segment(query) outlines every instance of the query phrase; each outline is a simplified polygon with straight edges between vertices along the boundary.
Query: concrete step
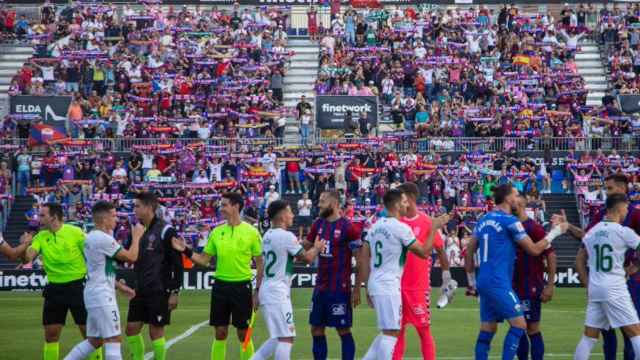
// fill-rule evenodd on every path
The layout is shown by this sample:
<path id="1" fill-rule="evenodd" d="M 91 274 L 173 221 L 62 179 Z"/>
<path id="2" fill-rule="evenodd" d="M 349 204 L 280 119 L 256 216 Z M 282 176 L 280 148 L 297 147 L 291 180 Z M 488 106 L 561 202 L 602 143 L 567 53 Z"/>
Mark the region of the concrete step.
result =
<path id="1" fill-rule="evenodd" d="M 608 84 L 604 83 L 586 83 L 585 86 L 587 90 L 600 90 L 600 91 L 609 89 L 608 88 Z"/>
<path id="2" fill-rule="evenodd" d="M 314 47 L 309 46 L 297 47 L 288 46 L 288 49 L 292 50 L 297 54 L 310 54 L 308 53 L 315 54 L 319 54 L 319 48 L 314 46 Z"/>
<path id="3" fill-rule="evenodd" d="M 576 61 L 576 65 L 578 69 L 585 68 L 599 68 L 603 67 L 603 65 L 601 61 L 597 60 L 582 60 L 580 61 Z"/>
<path id="4" fill-rule="evenodd" d="M 312 77 L 315 79 L 317 75 L 317 66 L 314 66 L 315 72 L 314 70 L 310 70 L 310 68 L 295 68 L 291 67 L 287 70 L 285 78 L 285 82 L 288 77 L 304 76 L 307 77 Z"/>
<path id="5" fill-rule="evenodd" d="M 597 98 L 595 97 L 601 98 L 606 95 L 606 92 L 602 91 L 589 91 L 588 96 L 589 97 L 590 97 Z"/>
<path id="6" fill-rule="evenodd" d="M 580 53 L 599 53 L 600 51 L 599 47 L 595 45 L 585 45 L 581 44 L 579 45 Z"/>
<path id="7" fill-rule="evenodd" d="M 21 68 L 26 61 L 6 61 L 0 60 L 0 69 L 17 69 Z"/>
<path id="8" fill-rule="evenodd" d="M 583 77 L 586 83 L 605 83 L 605 85 L 608 81 L 607 78 L 603 75 L 588 75 Z"/>
<path id="9" fill-rule="evenodd" d="M 289 38 L 287 42 L 287 47 L 291 49 L 301 47 L 318 47 L 318 43 L 316 42 L 312 42 L 311 40 L 307 39 L 295 39 Z"/>
<path id="10" fill-rule="evenodd" d="M 317 53 L 296 53 L 291 59 L 292 62 L 297 61 L 314 61 L 318 62 L 319 58 L 319 54 Z"/>
<path id="11" fill-rule="evenodd" d="M 586 105 L 589 106 L 602 106 L 602 102 L 601 99 L 587 99 L 586 101 Z"/>
<path id="12" fill-rule="evenodd" d="M 12 53 L 29 54 L 29 55 L 33 54 L 34 48 L 29 46 L 11 46 L 4 45 L 0 46 L 0 53 Z"/>
<path id="13" fill-rule="evenodd" d="M 578 53 L 575 55 L 576 61 L 581 60 L 598 60 L 601 58 L 599 53 Z"/>
<path id="14" fill-rule="evenodd" d="M 605 74 L 605 69 L 601 67 L 599 68 L 578 68 L 578 73 L 584 76 L 585 75 L 601 75 Z"/>
<path id="15" fill-rule="evenodd" d="M 288 100 L 293 100 L 298 101 L 303 94 L 309 102 L 313 103 L 315 98 L 315 95 L 313 91 L 307 91 L 305 92 L 286 92 L 283 94 L 283 98 L 285 102 Z"/>
<path id="16" fill-rule="evenodd" d="M 0 86 L 0 92 L 2 92 L 6 93 L 8 91 L 9 87 L 9 85 L 3 85 L 5 84 L 1 85 Z"/>
<path id="17" fill-rule="evenodd" d="M 4 69 L 0 68 L 0 76 L 7 76 L 12 77 L 16 75 L 19 69 L 20 68 L 14 68 L 10 69 L 8 68 Z"/>
<path id="18" fill-rule="evenodd" d="M 28 59 L 33 55 L 29 54 L 20 54 L 4 53 L 0 53 L 0 61 L 4 60 L 15 61 L 23 60 L 23 61 Z"/>
<path id="19" fill-rule="evenodd" d="M 1 76 L 0 77 L 0 85 L 7 85 L 11 84 L 11 77 Z"/>
<path id="20" fill-rule="evenodd" d="M 319 64 L 317 60 L 298 60 L 292 59 L 291 62 L 290 68 L 313 68 L 317 69 Z"/>
<path id="21" fill-rule="evenodd" d="M 285 84 L 284 89 L 285 92 L 306 92 L 308 91 L 313 92 L 313 86 L 309 84 Z"/>
<path id="22" fill-rule="evenodd" d="M 315 82 L 316 78 L 315 74 L 310 74 L 307 76 L 290 76 L 288 72 L 286 77 L 285 75 L 284 82 L 286 84 L 311 84 L 312 87 L 314 83 Z"/>

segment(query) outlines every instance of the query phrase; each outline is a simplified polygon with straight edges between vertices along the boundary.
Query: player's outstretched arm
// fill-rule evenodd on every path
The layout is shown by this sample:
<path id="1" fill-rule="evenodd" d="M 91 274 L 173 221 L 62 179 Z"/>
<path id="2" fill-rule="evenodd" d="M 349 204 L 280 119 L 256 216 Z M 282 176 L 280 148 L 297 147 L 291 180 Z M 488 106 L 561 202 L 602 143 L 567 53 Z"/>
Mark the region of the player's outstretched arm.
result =
<path id="1" fill-rule="evenodd" d="M 577 254 L 575 264 L 577 274 L 578 272 L 578 277 L 581 283 L 586 287 L 588 287 L 588 277 L 587 264 L 588 256 L 586 251 L 584 247 L 580 247 Z"/>
<path id="2" fill-rule="evenodd" d="M 560 223 L 562 224 L 553 227 L 549 232 L 542 240 L 535 243 L 533 241 L 529 236 L 526 236 L 517 243 L 530 255 L 534 256 L 538 256 L 543 253 L 546 249 L 550 247 L 552 241 L 560 235 L 567 231 L 568 223 Z"/>
<path id="3" fill-rule="evenodd" d="M 139 252 L 139 244 L 145 230 L 144 225 L 139 223 L 133 227 L 132 232 L 132 241 L 131 245 L 128 250 L 126 249 L 122 249 L 114 256 L 117 260 L 131 263 L 135 263 L 137 260 Z"/>
<path id="4" fill-rule="evenodd" d="M 191 249 L 187 246 L 185 240 L 181 238 L 175 238 L 175 236 L 172 240 L 172 247 L 183 254 L 192 261 L 197 264 L 204 267 L 208 267 L 210 264 L 211 258 L 212 257 L 205 253 L 196 253 Z"/>
<path id="5" fill-rule="evenodd" d="M 297 257 L 298 260 L 310 264 L 315 260 L 319 253 L 323 251 L 327 243 L 323 240 L 321 240 L 317 236 L 313 246 L 313 247 L 303 252 L 299 255 Z"/>
<path id="6" fill-rule="evenodd" d="M 424 259 L 428 258 L 431 254 L 433 247 L 433 241 L 435 237 L 438 232 L 443 226 L 449 222 L 449 214 L 445 214 L 432 220 L 432 224 L 431 229 L 426 241 L 422 244 L 415 242 L 409 247 L 409 251 L 415 254 L 419 257 Z"/>
<path id="7" fill-rule="evenodd" d="M 567 232 L 580 241 L 584 237 L 585 233 L 582 229 L 574 225 L 568 223 L 564 209 L 562 209 L 560 214 L 556 214 L 552 215 L 551 220 L 552 225 L 557 226 L 566 223 L 567 225 Z"/>
<path id="8" fill-rule="evenodd" d="M 0 233 L 0 253 L 7 257 L 9 260 L 14 261 L 20 259 L 24 256 L 25 252 L 31 243 L 31 235 L 25 232 L 20 239 L 20 244 L 14 248 L 9 245 L 3 238 Z"/>

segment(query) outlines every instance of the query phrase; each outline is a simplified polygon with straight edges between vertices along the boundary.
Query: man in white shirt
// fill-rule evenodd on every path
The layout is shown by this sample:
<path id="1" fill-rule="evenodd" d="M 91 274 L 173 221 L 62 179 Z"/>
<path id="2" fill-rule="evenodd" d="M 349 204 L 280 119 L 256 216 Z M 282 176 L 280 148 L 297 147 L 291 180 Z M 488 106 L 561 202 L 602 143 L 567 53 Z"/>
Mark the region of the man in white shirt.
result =
<path id="1" fill-rule="evenodd" d="M 300 200 L 299 199 L 297 205 L 298 211 L 299 225 L 299 237 L 302 238 L 304 230 L 308 230 L 312 223 L 311 210 L 312 206 L 312 202 L 309 198 L 309 193 L 305 192 Z"/>
<path id="2" fill-rule="evenodd" d="M 589 359 L 593 346 L 597 341 L 601 330 L 607 330 L 611 328 L 622 328 L 632 344 L 636 359 L 640 359 L 640 322 L 626 284 L 624 261 L 627 250 L 638 250 L 640 246 L 640 237 L 630 228 L 621 225 L 628 213 L 629 202 L 624 194 L 612 194 L 607 198 L 605 219 L 593 227 L 584 237 L 583 243 L 588 256 L 589 267 L 588 284 L 588 298 L 584 334 L 577 347 L 574 356 L 574 360 L 585 360 Z"/>
<path id="3" fill-rule="evenodd" d="M 269 190 L 265 195 L 266 207 L 270 207 L 269 206 L 272 202 L 280 199 L 280 196 L 276 189 L 275 185 L 270 185 Z"/>
<path id="4" fill-rule="evenodd" d="M 381 332 L 371 345 L 363 360 L 371 360 L 378 359 L 391 360 L 401 326 L 402 302 L 400 288 L 403 269 L 407 250 L 424 259 L 430 256 L 432 250 L 433 240 L 437 231 L 448 222 L 448 214 L 443 216 L 433 219 L 431 230 L 427 239 L 423 244 L 418 243 L 412 230 L 408 225 L 400 221 L 401 216 L 406 215 L 409 203 L 406 195 L 399 190 L 386 191 L 383 201 L 388 216 L 381 218 L 371 227 L 366 236 L 363 256 L 369 266 L 364 267 L 365 274 L 364 278 L 368 278 L 367 295 L 369 305 L 375 309 L 377 317 L 377 325 Z"/>
<path id="5" fill-rule="evenodd" d="M 115 289 L 117 288 L 124 292 L 130 299 L 135 297 L 135 291 L 124 285 L 115 281 L 115 273 L 114 260 L 125 261 L 131 263 L 136 263 L 138 256 L 140 240 L 145 230 L 143 225 L 139 224 L 134 227 L 132 233 L 132 243 L 129 250 L 123 249 L 113 237 L 113 232 L 117 223 L 116 209 L 112 203 L 105 201 L 100 201 L 93 205 L 92 214 L 95 229 L 88 234 L 84 243 L 84 252 L 87 269 L 87 280 L 84 291 L 84 300 L 88 315 L 86 333 L 87 339 L 75 346 L 64 360 L 76 360 L 85 359 L 97 349 L 104 344 L 105 360 L 114 360 L 121 359 L 120 338 L 121 331 L 119 310 L 116 298 Z"/>

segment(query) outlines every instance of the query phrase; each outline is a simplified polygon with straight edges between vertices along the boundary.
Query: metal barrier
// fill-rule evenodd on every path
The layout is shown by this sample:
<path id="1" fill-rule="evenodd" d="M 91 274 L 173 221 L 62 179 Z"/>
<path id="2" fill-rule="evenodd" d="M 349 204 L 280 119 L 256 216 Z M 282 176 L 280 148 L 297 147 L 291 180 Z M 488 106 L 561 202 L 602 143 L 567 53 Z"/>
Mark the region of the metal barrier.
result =
<path id="1" fill-rule="evenodd" d="M 421 153 L 432 152 L 461 152 L 482 151 L 487 153 L 508 151 L 514 149 L 518 151 L 598 151 L 596 150 L 627 152 L 640 150 L 640 136 L 632 136 L 601 138 L 554 138 L 550 137 L 530 138 L 519 138 L 501 137 L 491 138 L 438 137 L 417 139 L 409 136 L 396 135 L 390 134 L 374 138 L 365 138 L 321 137 L 309 138 L 309 145 L 326 146 L 342 144 L 376 144 L 400 152 L 412 151 Z M 197 138 L 123 138 L 111 139 L 97 138 L 95 139 L 79 139 L 66 143 L 53 144 L 54 147 L 87 148 L 100 152 L 130 152 L 139 146 L 191 146 L 200 145 L 220 148 L 216 151 L 224 151 L 247 152 L 268 147 L 281 147 L 290 149 L 304 146 L 300 143 L 284 143 L 283 139 L 273 138 L 212 138 L 204 140 Z M 0 140 L 0 147 L 21 148 L 27 148 L 27 139 L 10 138 Z M 46 146 L 29 147 L 30 152 L 37 153 L 46 151 Z"/>

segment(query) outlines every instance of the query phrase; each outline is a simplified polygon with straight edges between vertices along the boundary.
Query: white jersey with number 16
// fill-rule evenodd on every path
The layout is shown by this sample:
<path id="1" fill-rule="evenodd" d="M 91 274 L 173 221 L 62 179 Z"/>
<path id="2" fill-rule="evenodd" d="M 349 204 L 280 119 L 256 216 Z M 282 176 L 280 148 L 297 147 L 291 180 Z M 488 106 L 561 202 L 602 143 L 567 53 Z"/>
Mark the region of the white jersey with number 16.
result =
<path id="1" fill-rule="evenodd" d="M 298 242 L 294 233 L 278 228 L 268 230 L 263 237 L 262 242 L 264 261 L 264 279 L 259 294 L 259 300 L 261 304 L 277 304 L 290 299 L 290 294 L 291 278 L 293 270 L 293 258 L 303 252 L 302 246 Z"/>
<path id="2" fill-rule="evenodd" d="M 400 283 L 405 262 L 407 249 L 416 241 L 415 237 L 411 228 L 407 225 L 394 218 L 385 217 L 378 220 L 370 229 L 365 239 L 369 244 L 371 251 L 371 262 L 370 260 L 371 271 L 368 282 L 368 293 L 372 295 L 381 295 L 400 294 Z"/>
<path id="3" fill-rule="evenodd" d="M 592 228 L 585 236 L 583 242 L 588 254 L 589 276 L 589 301 L 605 301 L 628 294 L 625 277 L 624 263 L 626 251 L 630 249 L 636 249 L 640 244 L 640 238 L 632 229 L 613 222 L 603 221 Z"/>

